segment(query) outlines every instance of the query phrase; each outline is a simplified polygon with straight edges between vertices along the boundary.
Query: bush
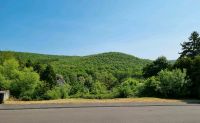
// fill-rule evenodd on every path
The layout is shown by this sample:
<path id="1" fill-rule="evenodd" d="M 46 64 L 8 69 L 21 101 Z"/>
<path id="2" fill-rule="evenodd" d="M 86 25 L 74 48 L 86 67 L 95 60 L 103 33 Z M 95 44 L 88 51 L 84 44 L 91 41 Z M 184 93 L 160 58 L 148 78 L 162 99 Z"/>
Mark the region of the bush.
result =
<path id="1" fill-rule="evenodd" d="M 42 81 L 39 83 L 38 84 L 35 89 L 33 96 L 33 99 L 37 100 L 41 100 L 45 99 L 45 95 L 48 90 L 48 87 L 45 85 L 46 83 Z"/>
<path id="2" fill-rule="evenodd" d="M 139 91 L 138 89 L 141 87 L 141 83 L 138 82 L 140 81 L 130 78 L 127 79 L 127 80 L 123 82 L 117 87 L 113 89 L 113 92 L 116 97 L 120 97 L 123 98 L 128 97 L 132 97 L 137 96 L 137 95 Z"/>
<path id="3" fill-rule="evenodd" d="M 67 84 L 63 85 L 62 85 L 54 87 L 52 90 L 48 90 L 45 95 L 45 98 L 48 99 L 63 99 L 68 97 L 70 95 L 68 95 L 70 91 L 70 86 Z"/>
<path id="4" fill-rule="evenodd" d="M 188 89 L 187 91 L 188 84 L 188 80 L 184 79 L 186 78 L 186 72 L 184 69 L 183 73 L 180 69 L 176 69 L 171 71 L 165 70 L 161 70 L 163 71 L 159 72 L 158 77 L 159 82 L 160 80 L 160 94 L 161 92 L 162 96 L 167 97 L 183 97 L 187 95 L 188 95 Z"/>
<path id="5" fill-rule="evenodd" d="M 44 98 L 49 100 L 52 99 L 60 99 L 61 98 L 61 94 L 60 89 L 59 87 L 55 87 L 54 89 L 50 90 L 47 91 L 44 97 Z"/>
<path id="6" fill-rule="evenodd" d="M 106 86 L 102 83 L 98 81 L 97 81 L 93 83 L 92 82 L 91 93 L 91 94 L 95 94 L 96 95 L 101 94 L 105 94 L 107 91 Z"/>
<path id="7" fill-rule="evenodd" d="M 104 72 L 100 72 L 102 73 L 95 73 L 96 75 L 95 76 L 97 81 L 99 81 L 105 84 L 105 86 L 109 89 L 110 89 L 116 85 L 117 83 L 117 78 L 115 76 L 114 77 L 112 73 Z"/>
<path id="8" fill-rule="evenodd" d="M 71 87 L 72 85 L 72 87 L 70 91 L 70 95 L 76 95 L 76 96 L 80 95 L 80 96 L 84 94 L 89 93 L 89 89 L 88 89 L 85 87 L 83 82 L 81 82 L 77 81 L 77 82 L 72 83 Z"/>
<path id="9" fill-rule="evenodd" d="M 154 77 L 149 78 L 144 81 L 144 85 L 141 91 L 140 96 L 148 96 L 152 97 L 156 96 L 160 96 L 160 91 L 159 93 L 160 87 L 160 81 L 157 80 L 156 77 L 152 76 Z"/>

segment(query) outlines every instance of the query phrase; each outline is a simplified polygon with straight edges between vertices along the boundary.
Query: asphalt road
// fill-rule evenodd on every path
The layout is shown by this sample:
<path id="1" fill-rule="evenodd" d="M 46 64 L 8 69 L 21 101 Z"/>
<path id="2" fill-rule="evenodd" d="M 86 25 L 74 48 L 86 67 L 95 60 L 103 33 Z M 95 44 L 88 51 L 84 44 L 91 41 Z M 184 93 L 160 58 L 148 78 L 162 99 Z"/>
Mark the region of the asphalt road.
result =
<path id="1" fill-rule="evenodd" d="M 55 107 L 56 106 L 50 106 L 46 108 L 38 108 L 36 107 L 31 109 L 27 107 L 23 109 L 23 106 L 13 109 L 18 106 L 11 107 L 7 106 L 0 106 L 0 123 L 200 123 L 200 105 L 196 104 L 189 105 L 187 104 L 159 105 L 161 104 L 150 105 L 146 104 L 138 105 L 140 104 L 132 105 L 128 104 L 122 105 L 114 105 L 114 107 L 110 104 L 105 106 L 102 105 L 95 107 L 95 105 L 91 106 L 88 105 L 84 106 L 67 106 L 69 107 L 63 106 L 64 107 L 59 106 Z"/>

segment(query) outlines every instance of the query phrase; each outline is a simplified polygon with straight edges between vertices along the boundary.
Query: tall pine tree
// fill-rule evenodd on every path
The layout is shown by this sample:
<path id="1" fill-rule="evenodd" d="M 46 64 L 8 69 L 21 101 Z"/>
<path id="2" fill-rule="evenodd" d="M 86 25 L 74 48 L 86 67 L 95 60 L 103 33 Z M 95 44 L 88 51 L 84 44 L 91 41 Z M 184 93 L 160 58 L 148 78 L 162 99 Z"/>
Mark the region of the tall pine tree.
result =
<path id="1" fill-rule="evenodd" d="M 184 41 L 182 45 L 181 43 L 182 48 L 182 52 L 180 54 L 180 58 L 187 57 L 193 58 L 198 55 L 200 55 L 200 39 L 199 34 L 195 31 L 194 31 L 189 38 L 189 41 L 185 42 Z"/>
<path id="2" fill-rule="evenodd" d="M 189 38 L 189 41 L 185 42 L 182 45 L 181 43 L 182 49 L 182 53 L 181 51 L 179 59 L 176 62 L 174 66 L 177 68 L 186 69 L 187 71 L 187 75 L 190 80 L 191 80 L 190 85 L 189 89 L 188 87 L 190 93 L 190 97 L 195 98 L 200 98 L 200 77 L 199 79 L 200 73 L 200 39 L 199 35 L 196 31 L 194 32 L 193 32 Z"/>

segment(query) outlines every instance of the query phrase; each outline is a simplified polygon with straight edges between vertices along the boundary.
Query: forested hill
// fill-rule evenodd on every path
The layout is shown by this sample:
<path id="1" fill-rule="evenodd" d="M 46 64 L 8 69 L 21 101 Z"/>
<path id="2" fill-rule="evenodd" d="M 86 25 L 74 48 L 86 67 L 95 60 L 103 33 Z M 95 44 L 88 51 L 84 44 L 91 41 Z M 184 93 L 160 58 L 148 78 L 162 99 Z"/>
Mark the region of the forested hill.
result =
<path id="1" fill-rule="evenodd" d="M 196 47 L 198 42 L 200 42 L 200 38 L 198 32 L 193 32 L 188 42 L 181 44 L 183 51 L 178 59 L 174 61 L 168 61 L 166 57 L 162 56 L 153 61 L 145 59 L 138 58 L 134 56 L 117 52 L 111 52 L 85 56 L 68 56 L 50 55 L 31 53 L 4 51 L 0 51 L 0 90 L 10 90 L 11 94 L 14 98 L 25 100 L 59 99 L 71 97 L 86 98 L 96 98 L 100 99 L 105 98 L 117 98 L 147 96 L 171 98 L 200 98 L 200 94 L 199 90 L 200 86 L 199 82 L 200 78 L 200 52 L 200 46 Z"/>
<path id="2" fill-rule="evenodd" d="M 147 64 L 151 62 L 150 60 L 142 59 L 138 58 L 134 56 L 122 53 L 116 52 L 111 52 L 92 55 L 86 56 L 68 56 L 52 55 L 48 55 L 32 53 L 19 52 L 5 51 L 0 51 L 0 55 L 3 60 L 7 57 L 14 57 L 18 60 L 23 64 L 24 64 L 29 60 L 34 63 L 40 62 L 42 64 L 51 64 L 56 72 L 57 73 L 61 74 L 64 76 L 67 74 L 80 74 L 78 75 L 87 74 L 94 74 L 94 72 L 98 72 L 102 73 L 103 72 L 115 74 L 121 73 L 126 74 L 132 76 L 136 76 L 141 75 L 141 69 Z"/>

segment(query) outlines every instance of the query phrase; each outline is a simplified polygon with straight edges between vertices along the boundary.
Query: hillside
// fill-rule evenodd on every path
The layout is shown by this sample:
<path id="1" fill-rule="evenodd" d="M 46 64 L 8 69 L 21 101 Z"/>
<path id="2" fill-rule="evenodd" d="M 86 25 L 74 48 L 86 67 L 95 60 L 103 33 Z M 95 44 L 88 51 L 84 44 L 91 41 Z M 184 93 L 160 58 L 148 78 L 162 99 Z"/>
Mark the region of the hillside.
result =
<path id="1" fill-rule="evenodd" d="M 88 70 L 88 69 L 93 70 L 98 70 L 105 69 L 109 71 L 111 71 L 117 69 L 123 71 L 140 72 L 141 68 L 145 65 L 151 62 L 150 60 L 141 59 L 134 56 L 122 53 L 116 52 L 111 52 L 99 54 L 92 55 L 86 56 L 69 56 L 53 55 L 49 55 L 32 53 L 20 52 L 4 51 L 0 51 L 0 54 L 1 58 L 6 57 L 10 57 L 12 56 L 19 60 L 23 61 L 21 62 L 26 62 L 30 60 L 34 63 L 38 62 L 43 63 L 47 63 L 53 65 L 55 70 L 58 72 L 61 72 L 60 68 L 61 69 L 65 71 L 64 69 L 69 70 L 73 70 L 77 69 Z"/>
<path id="2" fill-rule="evenodd" d="M 46 67 L 46 64 L 50 64 L 54 69 L 56 74 L 59 74 L 63 76 L 66 82 L 71 83 L 73 83 L 79 81 L 83 81 L 87 83 L 91 83 L 95 81 L 100 81 L 108 84 L 106 84 L 108 88 L 116 85 L 120 83 L 126 78 L 130 77 L 137 78 L 141 78 L 142 76 L 142 68 L 147 64 L 151 62 L 150 60 L 141 59 L 134 56 L 122 53 L 116 52 L 111 52 L 92 55 L 86 56 L 69 56 L 49 55 L 32 53 L 18 52 L 5 51 L 1 51 L 0 53 L 1 59 L 5 59 L 10 57 L 14 57 L 21 63 L 19 64 L 25 65 L 29 59 L 33 64 L 39 63 L 38 62 L 43 65 L 42 66 Z"/>
<path id="3" fill-rule="evenodd" d="M 135 96 L 139 96 L 143 95 L 148 96 L 154 96 L 154 92 L 160 94 L 154 90 L 154 85 L 150 86 L 155 81 L 155 77 L 148 79 L 142 76 L 142 71 L 145 66 L 150 63 L 150 68 L 153 64 L 153 68 L 148 70 L 154 70 L 154 66 L 158 66 L 158 63 L 162 65 L 168 62 L 165 58 L 160 58 L 161 62 L 157 62 L 139 58 L 134 56 L 118 52 L 111 52 L 91 55 L 85 56 L 68 56 L 50 55 L 31 53 L 18 52 L 4 51 L 0 51 L 0 89 L 5 90 L 10 90 L 12 95 L 13 96 L 18 99 L 26 100 L 30 100 L 53 99 L 66 98 L 69 96 L 75 98 L 110 98 Z M 174 70 L 169 74 L 170 78 L 176 74 L 172 82 L 176 81 L 176 76 L 182 75 L 180 77 L 181 82 L 185 78 L 186 74 L 181 72 L 181 70 Z M 170 73 L 167 70 L 158 75 L 163 75 Z M 153 90 L 148 91 L 149 87 L 151 90 L 153 86 Z M 157 80 L 162 81 L 156 78 L 156 83 Z M 148 92 L 153 92 L 152 94 Z"/>

